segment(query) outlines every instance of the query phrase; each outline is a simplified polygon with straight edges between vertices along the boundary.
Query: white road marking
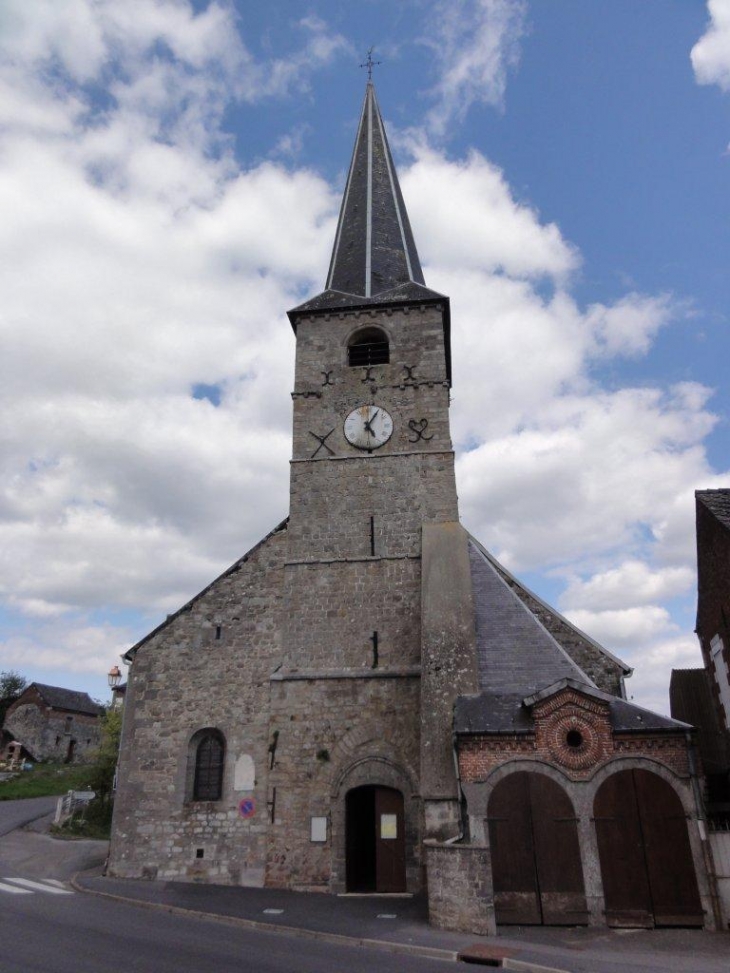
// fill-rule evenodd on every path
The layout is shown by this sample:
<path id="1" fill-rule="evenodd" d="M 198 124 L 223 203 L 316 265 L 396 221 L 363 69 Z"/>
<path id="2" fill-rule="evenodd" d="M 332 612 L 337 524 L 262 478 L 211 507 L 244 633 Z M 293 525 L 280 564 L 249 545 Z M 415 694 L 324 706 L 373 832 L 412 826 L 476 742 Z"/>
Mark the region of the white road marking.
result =
<path id="1" fill-rule="evenodd" d="M 0 892 L 6 892 L 14 894 L 32 894 L 29 890 L 20 888 L 14 886 L 8 885 L 0 881 Z"/>
<path id="2" fill-rule="evenodd" d="M 40 891 L 56 895 L 60 895 L 73 894 L 73 892 L 64 888 L 59 888 L 54 885 L 37 882 L 24 878 L 6 877 L 4 881 L 12 883 L 34 891 Z"/>

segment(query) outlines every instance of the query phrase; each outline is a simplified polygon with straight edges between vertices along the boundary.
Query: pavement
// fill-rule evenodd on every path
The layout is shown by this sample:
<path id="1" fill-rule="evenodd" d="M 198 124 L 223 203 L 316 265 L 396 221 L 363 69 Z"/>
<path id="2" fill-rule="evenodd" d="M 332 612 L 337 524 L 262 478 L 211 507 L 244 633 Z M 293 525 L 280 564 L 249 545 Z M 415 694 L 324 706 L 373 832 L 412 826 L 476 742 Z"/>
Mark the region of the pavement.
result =
<path id="1" fill-rule="evenodd" d="M 560 971 L 571 973 L 728 973 L 730 969 L 730 935 L 699 930 L 610 930 L 605 928 L 503 927 L 496 938 L 438 931 L 428 925 L 426 899 L 421 896 L 339 896 L 274 889 L 233 887 L 176 882 L 155 882 L 104 877 L 97 868 L 75 876 L 74 885 L 79 891 L 134 902 L 138 905 L 281 933 L 339 943 L 377 947 L 393 952 L 447 960 L 463 959 L 493 967 L 541 973 Z"/>
<path id="2" fill-rule="evenodd" d="M 176 882 L 158 882 L 112 878 L 102 874 L 107 842 L 57 839 L 48 834 L 56 799 L 0 802 L 0 858 L 4 864 L 32 877 L 61 879 L 83 893 L 119 900 L 142 907 L 265 931 L 347 945 L 363 945 L 398 953 L 452 961 L 470 956 L 472 962 L 531 973 L 730 973 L 730 934 L 687 929 L 655 930 L 610 930 L 606 928 L 547 927 L 502 927 L 495 938 L 437 930 L 429 926 L 425 896 L 332 896 L 328 894 Z"/>

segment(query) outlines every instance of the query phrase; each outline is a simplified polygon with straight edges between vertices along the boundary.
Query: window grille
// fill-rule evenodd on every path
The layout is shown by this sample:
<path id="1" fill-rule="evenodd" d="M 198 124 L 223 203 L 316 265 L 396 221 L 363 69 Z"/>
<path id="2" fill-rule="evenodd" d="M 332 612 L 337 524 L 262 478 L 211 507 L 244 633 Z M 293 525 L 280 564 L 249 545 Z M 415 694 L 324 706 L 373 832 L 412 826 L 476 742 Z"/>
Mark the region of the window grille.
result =
<path id="1" fill-rule="evenodd" d="M 195 761 L 195 773 L 193 795 L 193 800 L 208 801 L 220 800 L 222 791 L 224 756 L 224 744 L 220 734 L 214 731 L 210 731 L 203 736 L 197 747 Z"/>
<path id="2" fill-rule="evenodd" d="M 378 329 L 367 329 L 356 334 L 348 347 L 348 363 L 350 367 L 366 367 L 374 365 L 389 363 L 389 343 L 386 334 Z"/>

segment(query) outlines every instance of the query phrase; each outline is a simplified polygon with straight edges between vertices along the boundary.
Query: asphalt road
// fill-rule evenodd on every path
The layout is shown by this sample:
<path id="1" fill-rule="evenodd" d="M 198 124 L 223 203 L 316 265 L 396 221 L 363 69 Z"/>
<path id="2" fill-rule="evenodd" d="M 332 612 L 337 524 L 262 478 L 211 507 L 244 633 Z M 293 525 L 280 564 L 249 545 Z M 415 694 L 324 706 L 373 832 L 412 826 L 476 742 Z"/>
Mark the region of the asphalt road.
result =
<path id="1" fill-rule="evenodd" d="M 74 892 L 67 882 L 76 870 L 102 862 L 106 852 L 105 842 L 55 840 L 43 833 L 12 829 L 13 821 L 19 826 L 55 807 L 55 800 L 41 804 L 41 799 L 33 802 L 0 802 L 0 972 L 5 973 L 239 973 L 361 973 L 406 973 L 454 971 L 453 963 L 338 945 L 276 933 L 264 933 L 213 920 L 172 915 L 161 911 Z"/>
<path id="2" fill-rule="evenodd" d="M 6 801 L 0 801 L 0 837 L 54 811 L 57 803 L 58 797 L 43 797 L 24 800 Z"/>
<path id="3" fill-rule="evenodd" d="M 213 921 L 168 915 L 160 912 L 77 894 L 62 895 L 39 893 L 4 896 L 0 902 L 0 967 L 4 973 L 115 973 L 135 971 L 142 973 L 230 973 L 255 970 L 259 973 L 346 973 L 388 973 L 426 971 L 454 973 L 454 964 L 351 947 L 342 947 L 284 935 L 255 932 Z"/>

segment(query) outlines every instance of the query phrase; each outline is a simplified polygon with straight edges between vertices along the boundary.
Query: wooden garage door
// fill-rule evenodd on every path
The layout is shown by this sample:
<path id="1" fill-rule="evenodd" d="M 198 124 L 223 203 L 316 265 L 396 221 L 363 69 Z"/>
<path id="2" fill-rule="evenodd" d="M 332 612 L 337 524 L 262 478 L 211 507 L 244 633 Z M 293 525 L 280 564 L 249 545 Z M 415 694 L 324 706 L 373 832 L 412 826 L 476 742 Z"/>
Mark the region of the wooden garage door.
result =
<path id="1" fill-rule="evenodd" d="M 488 804 L 488 820 L 495 900 L 496 921 L 501 924 L 528 924 L 567 925 L 586 924 L 588 919 L 575 815 L 570 800 L 561 786 L 543 774 L 519 772 L 507 777 L 495 787 Z"/>
<path id="2" fill-rule="evenodd" d="M 612 775 L 599 788 L 593 805 L 608 924 L 615 927 L 702 926 L 704 920 L 688 835 L 686 817 L 679 798 L 673 788 L 657 774 L 644 770 L 626 770 Z"/>

